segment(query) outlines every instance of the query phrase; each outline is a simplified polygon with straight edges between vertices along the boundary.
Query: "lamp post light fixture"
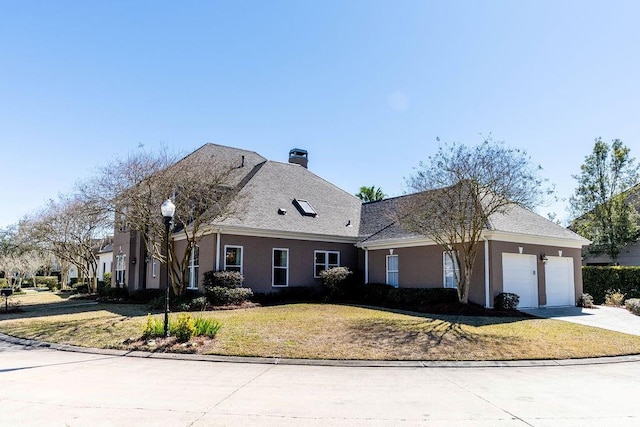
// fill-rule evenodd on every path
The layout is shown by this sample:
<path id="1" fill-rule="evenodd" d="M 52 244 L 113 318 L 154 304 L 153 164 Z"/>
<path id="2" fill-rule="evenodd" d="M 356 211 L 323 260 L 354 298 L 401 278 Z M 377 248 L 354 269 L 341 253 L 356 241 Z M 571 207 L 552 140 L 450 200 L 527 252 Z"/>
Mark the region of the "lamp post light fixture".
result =
<path id="1" fill-rule="evenodd" d="M 161 206 L 161 210 L 165 226 L 165 254 L 166 258 L 165 269 L 166 286 L 165 295 L 165 304 L 164 327 L 164 336 L 169 337 L 169 310 L 170 288 L 169 270 L 170 256 L 169 236 L 171 223 L 175 213 L 175 206 L 169 198 Z"/>

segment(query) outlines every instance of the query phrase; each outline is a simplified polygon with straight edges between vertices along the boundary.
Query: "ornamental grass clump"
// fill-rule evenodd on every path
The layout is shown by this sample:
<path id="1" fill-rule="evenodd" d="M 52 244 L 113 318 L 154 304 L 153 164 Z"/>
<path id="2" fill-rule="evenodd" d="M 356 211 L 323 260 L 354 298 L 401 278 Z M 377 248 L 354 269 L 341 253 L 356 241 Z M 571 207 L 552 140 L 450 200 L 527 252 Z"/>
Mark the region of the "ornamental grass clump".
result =
<path id="1" fill-rule="evenodd" d="M 620 307 L 623 303 L 626 295 L 622 293 L 619 289 L 613 290 L 614 289 L 609 289 L 606 294 L 605 299 L 605 304 L 611 306 Z"/>
<path id="2" fill-rule="evenodd" d="M 194 318 L 195 336 L 203 336 L 211 338 L 214 338 L 222 325 L 217 321 L 213 319 L 198 317 Z"/>

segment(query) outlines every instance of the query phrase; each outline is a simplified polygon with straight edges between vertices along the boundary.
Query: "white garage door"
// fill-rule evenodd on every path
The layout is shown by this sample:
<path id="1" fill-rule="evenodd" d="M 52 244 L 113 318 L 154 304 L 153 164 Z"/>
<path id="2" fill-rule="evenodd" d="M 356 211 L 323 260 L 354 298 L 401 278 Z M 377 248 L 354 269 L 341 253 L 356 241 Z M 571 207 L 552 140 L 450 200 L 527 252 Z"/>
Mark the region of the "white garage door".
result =
<path id="1" fill-rule="evenodd" d="M 503 280 L 503 291 L 519 295 L 519 308 L 538 307 L 538 291 L 537 268 L 537 259 L 535 255 L 529 255 L 506 253 L 502 253 Z"/>
<path id="2" fill-rule="evenodd" d="M 574 274 L 573 263 L 573 258 L 561 257 L 549 257 L 545 266 L 545 274 L 546 306 L 575 306 Z"/>

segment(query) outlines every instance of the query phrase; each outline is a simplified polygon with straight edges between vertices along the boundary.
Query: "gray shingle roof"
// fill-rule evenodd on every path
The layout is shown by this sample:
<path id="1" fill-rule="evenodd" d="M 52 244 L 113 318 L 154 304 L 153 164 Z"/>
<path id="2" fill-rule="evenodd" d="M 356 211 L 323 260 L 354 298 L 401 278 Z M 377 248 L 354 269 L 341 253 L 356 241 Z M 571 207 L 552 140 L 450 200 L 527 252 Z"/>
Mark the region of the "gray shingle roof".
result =
<path id="1" fill-rule="evenodd" d="M 587 244 L 587 240 L 575 233 L 525 208 L 515 205 L 511 205 L 502 213 L 493 214 L 489 219 L 488 230 L 534 236 L 565 239 L 580 242 Z M 362 241 L 373 242 L 380 242 L 387 240 L 416 239 L 418 235 L 403 229 L 393 218 L 393 213 L 399 204 L 409 201 L 412 195 L 408 195 L 375 202 L 367 203 L 362 206 L 362 215 L 360 232 Z"/>
<path id="2" fill-rule="evenodd" d="M 263 230 L 314 234 L 357 238 L 359 233 L 361 200 L 319 177 L 300 165 L 268 161 L 259 167 L 240 192 L 240 200 L 244 208 L 237 218 L 230 218 L 222 222 L 221 225 L 239 226 Z M 308 200 L 318 214 L 314 217 L 302 215 L 294 205 L 294 199 Z M 286 209 L 286 215 L 278 214 L 279 209 Z"/>

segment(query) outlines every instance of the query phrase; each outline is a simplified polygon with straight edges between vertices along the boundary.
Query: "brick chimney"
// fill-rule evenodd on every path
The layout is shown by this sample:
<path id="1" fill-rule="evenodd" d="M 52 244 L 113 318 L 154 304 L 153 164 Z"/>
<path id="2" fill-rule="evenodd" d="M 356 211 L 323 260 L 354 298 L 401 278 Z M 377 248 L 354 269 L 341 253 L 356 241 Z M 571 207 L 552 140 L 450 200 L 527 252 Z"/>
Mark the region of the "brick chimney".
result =
<path id="1" fill-rule="evenodd" d="M 289 163 L 297 164 L 302 166 L 307 169 L 308 165 L 308 152 L 303 149 L 295 148 L 289 151 Z"/>

